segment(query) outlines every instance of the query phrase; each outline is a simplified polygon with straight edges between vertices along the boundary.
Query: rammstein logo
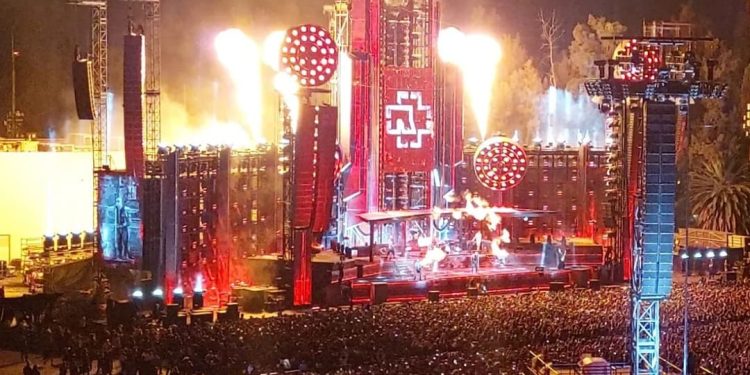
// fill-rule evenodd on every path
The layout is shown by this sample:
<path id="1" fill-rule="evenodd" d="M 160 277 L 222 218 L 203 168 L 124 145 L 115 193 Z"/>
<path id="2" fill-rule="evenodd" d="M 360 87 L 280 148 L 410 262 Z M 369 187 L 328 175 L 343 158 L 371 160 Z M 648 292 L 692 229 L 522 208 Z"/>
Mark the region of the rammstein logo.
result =
<path id="1" fill-rule="evenodd" d="M 399 149 L 421 149 L 423 146 L 423 136 L 431 136 L 433 133 L 433 119 L 431 105 L 423 105 L 422 100 L 422 93 L 415 91 L 397 91 L 396 104 L 390 104 L 385 107 L 386 130 L 386 134 L 396 137 L 396 147 Z M 418 123 L 415 119 L 415 112 L 425 112 L 423 124 Z"/>

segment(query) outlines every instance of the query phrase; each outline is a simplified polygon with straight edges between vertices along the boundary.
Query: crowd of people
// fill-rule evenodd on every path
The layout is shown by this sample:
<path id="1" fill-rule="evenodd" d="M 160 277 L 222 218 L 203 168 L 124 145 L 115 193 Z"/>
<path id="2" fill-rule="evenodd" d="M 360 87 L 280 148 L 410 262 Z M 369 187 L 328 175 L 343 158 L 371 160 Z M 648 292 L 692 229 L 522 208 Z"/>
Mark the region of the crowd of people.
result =
<path id="1" fill-rule="evenodd" d="M 339 374 L 500 373 L 517 374 L 530 364 L 532 351 L 556 363 L 576 363 L 582 353 L 600 356 L 612 362 L 627 362 L 629 333 L 629 291 L 624 286 L 599 290 L 577 290 L 443 300 L 439 303 L 421 302 L 378 305 L 289 314 L 276 317 L 171 327 L 158 320 L 142 318 L 130 326 L 109 327 L 79 319 L 69 321 L 44 319 L 32 324 L 25 322 L 0 328 L 0 336 L 11 338 L 0 344 L 22 352 L 33 349 L 51 358 L 61 358 L 55 366 L 61 367 L 61 373 L 86 374 L 96 366 L 99 373 L 108 374 L 117 362 L 123 374 L 156 374 L 159 369 L 168 370 L 170 374 L 230 374 L 263 373 L 296 369 L 304 373 L 334 373 Z M 750 373 L 750 361 L 745 340 L 750 334 L 750 284 L 696 284 L 689 289 L 690 347 L 700 364 L 719 374 Z M 682 363 L 682 309 L 684 305 L 683 289 L 676 287 L 671 296 L 662 306 L 662 355 L 674 363 Z"/>

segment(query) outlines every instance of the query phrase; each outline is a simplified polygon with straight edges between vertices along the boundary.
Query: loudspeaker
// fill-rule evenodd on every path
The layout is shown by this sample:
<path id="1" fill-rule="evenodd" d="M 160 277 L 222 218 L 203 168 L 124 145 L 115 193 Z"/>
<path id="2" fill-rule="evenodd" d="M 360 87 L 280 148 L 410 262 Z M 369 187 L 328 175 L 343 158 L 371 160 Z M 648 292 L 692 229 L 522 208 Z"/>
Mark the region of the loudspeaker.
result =
<path id="1" fill-rule="evenodd" d="M 230 320 L 235 320 L 239 318 L 239 307 L 238 303 L 228 303 L 226 306 L 226 312 Z"/>
<path id="2" fill-rule="evenodd" d="M 166 317 L 168 321 L 176 321 L 179 311 L 180 308 L 178 304 L 167 304 L 166 307 Z"/>
<path id="3" fill-rule="evenodd" d="M 201 309 L 203 308 L 204 304 L 203 292 L 194 292 L 193 297 L 193 308 L 194 310 Z"/>
<path id="4" fill-rule="evenodd" d="M 87 60 L 76 60 L 73 63 L 73 79 L 75 99 L 78 118 L 81 120 L 93 120 L 95 104 L 94 100 L 93 73 L 91 62 Z"/>
<path id="5" fill-rule="evenodd" d="M 549 288 L 550 292 L 557 292 L 564 291 L 565 283 L 563 282 L 550 282 Z"/>
<path id="6" fill-rule="evenodd" d="M 388 297 L 388 284 L 383 282 L 372 283 L 372 304 L 381 304 L 386 302 Z"/>
<path id="7" fill-rule="evenodd" d="M 479 292 L 478 288 L 474 287 L 470 287 L 468 288 L 467 289 L 467 296 L 470 297 L 478 297 L 479 293 Z"/>
<path id="8" fill-rule="evenodd" d="M 600 290 L 600 283 L 599 279 L 590 279 L 588 282 L 589 288 L 592 290 Z"/>
<path id="9" fill-rule="evenodd" d="M 428 301 L 433 302 L 439 302 L 440 296 L 440 292 L 435 290 L 430 290 L 432 291 L 428 291 Z"/>
<path id="10" fill-rule="evenodd" d="M 357 278 L 363 278 L 364 276 L 363 265 L 358 265 L 356 266 L 357 274 Z"/>

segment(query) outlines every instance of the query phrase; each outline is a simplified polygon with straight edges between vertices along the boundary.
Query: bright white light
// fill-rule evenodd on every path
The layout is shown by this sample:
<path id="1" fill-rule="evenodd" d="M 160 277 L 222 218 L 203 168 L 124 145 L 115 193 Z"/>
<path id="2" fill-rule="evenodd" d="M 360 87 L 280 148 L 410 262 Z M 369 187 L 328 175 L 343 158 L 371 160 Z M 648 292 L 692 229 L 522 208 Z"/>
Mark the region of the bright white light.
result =
<path id="1" fill-rule="evenodd" d="M 156 297 L 163 297 L 163 290 L 160 288 L 156 288 L 152 293 L 153 296 Z"/>
<path id="2" fill-rule="evenodd" d="M 220 61 L 228 71 L 235 85 L 238 104 L 250 127 L 253 141 L 257 143 L 264 143 L 262 132 L 262 88 L 260 66 L 261 55 L 254 41 L 238 29 L 230 29 L 219 33 L 215 39 L 215 47 Z"/>
<path id="3" fill-rule="evenodd" d="M 284 42 L 286 31 L 274 31 L 267 35 L 263 43 L 263 62 L 275 71 L 279 71 L 280 67 L 280 59 L 281 49 Z"/>
<path id="4" fill-rule="evenodd" d="M 193 291 L 197 293 L 203 292 L 203 278 L 201 274 L 198 274 L 196 277 L 196 283 Z"/>
<path id="5" fill-rule="evenodd" d="M 494 38 L 481 34 L 471 34 L 467 35 L 454 28 L 448 28 L 440 31 L 438 38 L 438 53 L 443 61 L 459 66 L 463 74 L 465 91 L 468 96 L 482 139 L 486 137 L 488 126 L 492 92 L 497 70 L 502 54 L 501 46 Z"/>
<path id="6" fill-rule="evenodd" d="M 463 58 L 462 53 L 466 37 L 463 32 L 453 27 L 450 27 L 445 29 L 440 30 L 438 37 L 438 53 L 440 58 L 445 62 L 457 65 L 460 65 Z"/>
<path id="7" fill-rule="evenodd" d="M 720 257 L 727 257 L 728 255 L 727 251 L 725 250 L 721 250 L 719 254 Z"/>
<path id="8" fill-rule="evenodd" d="M 173 290 L 173 294 L 176 295 L 182 295 L 183 293 L 183 288 L 181 287 L 177 287 Z"/>
<path id="9" fill-rule="evenodd" d="M 694 258 L 702 258 L 702 253 L 698 252 L 697 251 L 694 255 Z"/>
<path id="10" fill-rule="evenodd" d="M 133 290 L 132 296 L 133 298 L 137 298 L 138 299 L 143 298 L 143 294 L 142 290 L 138 289 L 137 288 L 134 292 Z"/>
<path id="11" fill-rule="evenodd" d="M 682 253 L 681 256 L 682 259 L 688 259 L 689 257 L 690 256 L 686 253 Z"/>
<path id="12" fill-rule="evenodd" d="M 282 99 L 289 113 L 291 120 L 292 133 L 296 133 L 297 125 L 299 117 L 300 105 L 299 99 L 297 95 L 299 88 L 299 86 L 295 79 L 288 73 L 280 72 L 274 78 L 273 84 L 275 89 L 282 97 Z"/>
<path id="13" fill-rule="evenodd" d="M 708 250 L 706 257 L 707 255 L 707 258 L 711 259 L 715 257 L 715 255 L 714 251 L 710 250 L 709 252 Z"/>

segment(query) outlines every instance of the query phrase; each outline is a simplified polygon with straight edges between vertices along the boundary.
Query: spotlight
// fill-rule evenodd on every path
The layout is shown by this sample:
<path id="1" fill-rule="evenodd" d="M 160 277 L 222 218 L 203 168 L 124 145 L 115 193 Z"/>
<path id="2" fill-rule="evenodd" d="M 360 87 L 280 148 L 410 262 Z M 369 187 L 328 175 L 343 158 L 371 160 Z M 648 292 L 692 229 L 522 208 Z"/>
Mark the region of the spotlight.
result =
<path id="1" fill-rule="evenodd" d="M 726 250 L 724 249 L 722 249 L 719 254 L 720 257 L 725 258 L 729 255 L 728 254 Z"/>
<path id="2" fill-rule="evenodd" d="M 142 299 L 144 295 L 143 294 L 142 290 L 138 289 L 137 289 L 132 293 L 132 297 L 136 299 Z"/>
<path id="3" fill-rule="evenodd" d="M 697 252 L 692 256 L 697 259 L 704 257 L 703 256 L 701 252 Z"/>
<path id="4" fill-rule="evenodd" d="M 706 258 L 712 259 L 716 256 L 715 255 L 714 251 L 710 250 L 711 251 L 708 251 L 706 255 L 708 257 Z"/>
<path id="5" fill-rule="evenodd" d="M 689 258 L 689 256 L 686 252 L 682 252 L 684 253 L 681 253 L 680 257 L 685 260 Z"/>
<path id="6" fill-rule="evenodd" d="M 160 298 L 164 297 L 163 296 L 163 291 L 162 289 L 157 287 L 152 293 L 152 296 Z"/>

